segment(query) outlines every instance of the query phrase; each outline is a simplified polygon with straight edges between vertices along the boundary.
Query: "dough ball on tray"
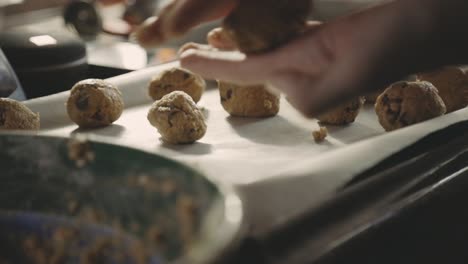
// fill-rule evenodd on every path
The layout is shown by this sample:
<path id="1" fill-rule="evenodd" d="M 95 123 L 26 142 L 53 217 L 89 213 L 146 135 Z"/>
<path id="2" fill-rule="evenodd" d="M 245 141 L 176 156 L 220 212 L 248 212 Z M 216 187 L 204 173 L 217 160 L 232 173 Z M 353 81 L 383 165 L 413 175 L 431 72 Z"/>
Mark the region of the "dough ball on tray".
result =
<path id="1" fill-rule="evenodd" d="M 147 117 L 151 125 L 157 128 L 163 140 L 172 144 L 186 144 L 193 143 L 201 138 L 205 135 L 207 128 L 203 114 L 191 97 L 182 91 L 174 91 L 154 103 L 149 110 Z"/>
<path id="2" fill-rule="evenodd" d="M 379 122 L 386 131 L 390 131 L 428 120 L 446 114 L 446 107 L 436 88 L 430 82 L 411 82 L 403 81 L 393 84 L 388 88 L 379 96 L 375 105 L 375 110 L 378 116 Z"/>
<path id="3" fill-rule="evenodd" d="M 120 90 L 115 87 L 114 85 L 99 79 L 88 79 L 79 82 L 72 87 L 70 95 L 66 104 L 68 114 L 71 120 L 81 127 L 84 128 L 96 128 L 110 125 L 120 117 L 124 108 L 124 104 Z"/>
<path id="4" fill-rule="evenodd" d="M 38 130 L 40 127 L 40 117 L 38 113 L 33 113 L 30 109 L 20 102 L 16 101 L 12 99 L 4 98 L 0 98 L 0 130 Z"/>
<path id="5" fill-rule="evenodd" d="M 279 112 L 280 104 L 280 97 L 268 91 L 264 85 L 244 86 L 220 81 L 219 83 L 218 81 L 221 103 L 223 107 L 230 115 L 240 117 L 252 117 L 257 118 L 274 116 Z"/>

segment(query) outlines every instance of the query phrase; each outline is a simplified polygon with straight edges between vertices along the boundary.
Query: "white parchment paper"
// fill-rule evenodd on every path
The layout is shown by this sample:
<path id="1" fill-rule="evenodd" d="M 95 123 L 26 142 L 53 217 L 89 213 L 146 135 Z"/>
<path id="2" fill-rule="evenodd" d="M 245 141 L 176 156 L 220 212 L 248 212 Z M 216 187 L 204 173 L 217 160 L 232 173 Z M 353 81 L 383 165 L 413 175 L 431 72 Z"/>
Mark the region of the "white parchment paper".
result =
<path id="1" fill-rule="evenodd" d="M 311 132 L 318 128 L 317 121 L 305 118 L 283 100 L 279 115 L 273 118 L 259 119 L 231 118 L 223 109 L 220 103 L 218 91 L 215 87 L 210 87 L 204 95 L 199 105 L 204 108 L 207 117 L 208 131 L 205 137 L 196 144 L 176 146 L 164 144 L 155 128 L 151 127 L 146 118 L 147 112 L 152 102 L 147 94 L 147 86 L 151 77 L 161 70 L 178 65 L 173 63 L 143 70 L 109 79 L 121 89 L 127 107 L 122 116 L 114 125 L 104 128 L 87 131 L 79 130 L 68 118 L 65 107 L 68 92 L 31 100 L 26 102 L 31 109 L 41 113 L 41 134 L 65 136 L 78 132 L 107 137 L 117 144 L 129 146 L 164 155 L 181 161 L 200 170 L 215 181 L 224 184 L 234 184 L 241 190 L 246 200 L 247 212 L 254 232 L 263 232 L 276 223 L 317 205 L 333 196 L 335 190 L 350 180 L 355 175 L 374 165 L 385 158 L 432 132 L 468 118 L 468 110 L 463 110 L 391 133 L 385 133 L 378 123 L 372 106 L 367 106 L 360 114 L 355 123 L 344 127 L 329 127 L 330 134 L 326 141 L 319 143 L 314 142 Z"/>

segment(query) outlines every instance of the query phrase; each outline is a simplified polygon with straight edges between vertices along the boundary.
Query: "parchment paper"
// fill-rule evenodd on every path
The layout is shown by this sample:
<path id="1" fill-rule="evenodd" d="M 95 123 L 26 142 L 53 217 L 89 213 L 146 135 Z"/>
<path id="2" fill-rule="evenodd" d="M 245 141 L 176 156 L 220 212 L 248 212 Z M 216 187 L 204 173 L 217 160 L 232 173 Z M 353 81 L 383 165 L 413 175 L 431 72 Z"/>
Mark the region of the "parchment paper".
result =
<path id="1" fill-rule="evenodd" d="M 147 112 L 152 102 L 147 94 L 147 86 L 151 77 L 163 69 L 176 66 L 177 62 L 135 72 L 109 79 L 121 89 L 126 104 L 126 108 L 121 118 L 112 126 L 88 131 L 79 130 L 68 118 L 65 107 L 68 92 L 27 101 L 26 104 L 34 111 L 40 112 L 42 129 L 39 134 L 67 136 L 73 133 L 84 133 L 112 138 L 116 144 L 125 145 L 174 158 L 198 169 L 218 183 L 236 185 L 245 196 L 248 216 L 254 233 L 261 233 L 276 223 L 317 205 L 333 196 L 335 190 L 350 180 L 355 175 L 374 165 L 386 157 L 411 144 L 429 133 L 468 118 L 468 110 L 463 110 L 391 133 L 385 133 L 378 123 L 372 106 L 367 106 L 360 114 L 355 123 L 344 127 L 329 127 L 330 136 L 323 143 L 315 143 L 311 133 L 318 128 L 317 120 L 305 119 L 283 99 L 280 112 L 277 117 L 265 119 L 232 118 L 222 109 L 217 89 L 211 84 L 199 104 L 204 109 L 207 116 L 208 132 L 200 142 L 190 145 L 175 146 L 164 144 L 155 128 L 151 127 L 146 118 Z"/>

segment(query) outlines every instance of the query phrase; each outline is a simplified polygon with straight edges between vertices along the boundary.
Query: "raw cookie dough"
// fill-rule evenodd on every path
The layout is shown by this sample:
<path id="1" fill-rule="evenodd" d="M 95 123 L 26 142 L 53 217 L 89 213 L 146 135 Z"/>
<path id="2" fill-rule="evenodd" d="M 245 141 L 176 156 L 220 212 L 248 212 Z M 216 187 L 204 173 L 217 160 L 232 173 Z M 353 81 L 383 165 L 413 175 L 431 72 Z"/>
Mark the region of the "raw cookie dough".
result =
<path id="1" fill-rule="evenodd" d="M 114 85 L 99 79 L 87 79 L 79 82 L 72 87 L 70 95 L 66 104 L 68 114 L 71 120 L 81 127 L 86 128 L 95 128 L 110 125 L 120 117 L 123 111 L 124 105 L 121 93 Z"/>
<path id="2" fill-rule="evenodd" d="M 422 81 L 427 81 L 431 83 L 436 87 L 439 92 L 439 94 L 446 106 L 448 113 L 464 108 L 468 105 L 468 76 L 461 68 L 452 66 L 450 67 L 445 67 L 436 71 L 418 74 L 418 79 Z"/>
<path id="3" fill-rule="evenodd" d="M 312 134 L 316 143 L 318 143 L 324 141 L 328 135 L 328 129 L 326 127 L 320 126 L 318 130 L 312 132 Z"/>
<path id="4" fill-rule="evenodd" d="M 154 103 L 150 109 L 147 117 L 152 126 L 156 127 L 164 141 L 173 144 L 185 144 L 192 143 L 200 139 L 205 135 L 207 128 L 203 114 L 191 97 L 182 91 L 174 91 Z"/>
<path id="5" fill-rule="evenodd" d="M 379 96 L 375 105 L 375 109 L 380 123 L 385 130 L 389 131 L 401 128 L 433 118 L 445 114 L 446 110 L 445 104 L 439 95 L 437 90 L 430 82 L 409 82 L 403 81 L 392 85 L 384 91 L 384 93 Z"/>
<path id="6" fill-rule="evenodd" d="M 182 91 L 190 95 L 195 102 L 199 102 L 204 91 L 206 86 L 205 80 L 202 77 L 182 68 L 172 68 L 162 72 L 158 75 L 153 78 L 149 85 L 149 94 L 153 100 L 160 100 L 164 96 L 174 91 Z"/>
<path id="7" fill-rule="evenodd" d="M 245 117 L 254 117 L 258 118 L 275 116 L 279 112 L 280 104 L 280 97 L 268 91 L 263 85 L 249 86 L 242 86 L 230 83 L 218 81 L 222 107 L 232 116 Z"/>
<path id="8" fill-rule="evenodd" d="M 354 122 L 360 111 L 365 101 L 363 97 L 357 97 L 350 101 L 337 107 L 330 111 L 324 114 L 318 116 L 317 118 L 320 122 L 324 124 L 335 125 L 345 125 Z"/>
<path id="9" fill-rule="evenodd" d="M 310 11 L 310 0 L 277 0 L 273 1 L 269 0 L 245 0 L 240 2 L 237 6 L 223 22 L 223 27 L 229 36 L 237 45 L 242 52 L 251 53 L 263 52 L 278 47 L 296 36 L 305 30 L 307 18 Z"/>
<path id="10" fill-rule="evenodd" d="M 0 98 L 0 130 L 38 130 L 40 127 L 40 118 L 38 113 L 34 113 L 27 107 L 23 104 L 17 101 L 11 99 L 5 98 Z"/>

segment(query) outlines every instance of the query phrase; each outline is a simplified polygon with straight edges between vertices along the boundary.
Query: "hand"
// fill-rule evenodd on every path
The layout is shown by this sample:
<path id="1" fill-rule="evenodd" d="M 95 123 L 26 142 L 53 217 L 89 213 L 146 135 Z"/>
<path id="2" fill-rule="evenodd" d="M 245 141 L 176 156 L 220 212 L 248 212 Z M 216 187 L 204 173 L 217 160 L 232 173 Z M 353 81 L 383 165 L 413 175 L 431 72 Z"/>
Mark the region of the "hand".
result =
<path id="1" fill-rule="evenodd" d="M 214 50 L 206 46 L 193 44 L 185 47 L 181 55 L 181 65 L 208 78 L 217 79 L 244 84 L 268 83 L 286 94 L 290 102 L 307 116 L 314 117 L 340 101 L 354 96 L 361 95 L 370 90 L 379 89 L 390 83 L 415 72 L 429 69 L 447 63 L 454 63 L 468 58 L 465 46 L 468 42 L 466 35 L 448 26 L 454 24 L 451 17 L 458 17 L 456 10 L 461 8 L 462 0 L 399 0 L 376 6 L 326 24 L 312 23 L 304 35 L 281 48 L 270 53 L 259 55 L 246 55 L 238 52 Z M 466 11 L 467 4 L 464 4 L 460 16 Z"/>
<path id="2" fill-rule="evenodd" d="M 164 43 L 166 41 L 171 38 L 185 33 L 192 28 L 204 22 L 224 17 L 236 6 L 238 0 L 174 0 L 162 10 L 159 17 L 155 17 L 148 19 L 140 29 L 135 33 L 135 37 L 142 46 L 153 46 Z"/>

